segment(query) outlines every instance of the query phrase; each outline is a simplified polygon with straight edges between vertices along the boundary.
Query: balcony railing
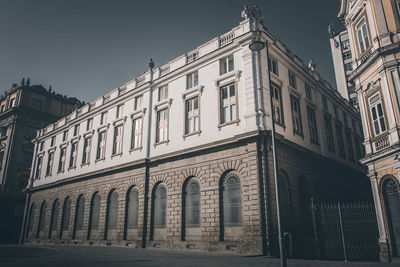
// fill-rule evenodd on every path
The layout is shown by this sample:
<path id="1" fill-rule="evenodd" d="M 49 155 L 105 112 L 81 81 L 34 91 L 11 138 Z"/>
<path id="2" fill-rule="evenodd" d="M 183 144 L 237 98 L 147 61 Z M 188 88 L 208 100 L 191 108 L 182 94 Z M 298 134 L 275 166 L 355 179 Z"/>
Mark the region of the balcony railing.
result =
<path id="1" fill-rule="evenodd" d="M 375 147 L 376 151 L 379 151 L 385 148 L 390 146 L 389 136 L 387 135 L 385 136 L 380 138 L 375 141 Z"/>
<path id="2" fill-rule="evenodd" d="M 226 34 L 220 37 L 219 38 L 219 47 L 223 46 L 232 42 L 234 37 L 234 33 L 232 32 L 227 34 Z"/>

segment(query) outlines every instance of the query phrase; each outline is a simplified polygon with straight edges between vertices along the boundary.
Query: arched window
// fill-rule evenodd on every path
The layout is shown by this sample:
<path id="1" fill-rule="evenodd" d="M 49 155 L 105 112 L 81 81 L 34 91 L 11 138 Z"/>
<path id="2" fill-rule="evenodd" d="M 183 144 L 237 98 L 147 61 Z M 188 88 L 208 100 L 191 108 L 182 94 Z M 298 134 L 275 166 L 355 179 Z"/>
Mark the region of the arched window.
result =
<path id="1" fill-rule="evenodd" d="M 200 227 L 200 189 L 199 185 L 196 181 L 192 180 L 187 184 L 184 193 L 184 203 L 185 211 L 184 209 L 185 217 L 185 226 L 191 228 Z"/>
<path id="2" fill-rule="evenodd" d="M 137 190 L 133 188 L 131 189 L 130 189 L 127 195 L 126 202 L 126 217 L 127 215 L 126 221 L 126 225 L 127 229 L 136 229 L 138 226 L 138 198 L 139 194 Z"/>
<path id="3" fill-rule="evenodd" d="M 69 228 L 70 217 L 71 201 L 69 197 L 64 201 L 62 217 L 62 230 L 68 230 Z"/>
<path id="4" fill-rule="evenodd" d="M 49 238 L 51 238 L 52 231 L 56 231 L 57 229 L 58 216 L 59 210 L 59 202 L 57 198 L 53 203 L 51 216 L 50 227 L 49 234 Z"/>
<path id="5" fill-rule="evenodd" d="M 82 195 L 78 197 L 76 208 L 75 229 L 78 230 L 82 230 L 83 228 L 84 215 L 85 205 L 85 199 Z"/>
<path id="6" fill-rule="evenodd" d="M 90 230 L 98 230 L 99 228 L 100 207 L 100 201 L 101 199 L 99 194 L 97 193 L 95 193 L 92 198 L 91 204 L 90 217 Z"/>
<path id="7" fill-rule="evenodd" d="M 156 192 L 155 192 L 153 201 L 154 207 L 154 227 L 157 228 L 162 228 L 166 227 L 166 199 L 167 195 L 165 187 L 160 185 L 159 187 L 158 185 Z"/>
<path id="8" fill-rule="evenodd" d="M 292 208 L 290 195 L 289 184 L 289 180 L 287 176 L 284 172 L 280 171 L 278 175 L 278 187 L 280 212 L 281 221 L 282 233 L 287 232 L 292 232 Z"/>
<path id="9" fill-rule="evenodd" d="M 107 209 L 107 229 L 115 229 L 117 228 L 118 212 L 118 193 L 114 189 L 109 195 Z"/>
<path id="10" fill-rule="evenodd" d="M 223 182 L 223 186 L 222 190 L 223 194 L 223 210 L 224 226 L 241 226 L 241 200 L 240 179 L 235 175 L 231 174 L 226 176 Z"/>
<path id="11" fill-rule="evenodd" d="M 35 206 L 34 202 L 31 206 L 29 213 L 28 224 L 28 231 L 26 233 L 26 237 L 28 237 L 30 231 L 31 233 L 33 229 L 34 218 L 35 214 Z"/>
<path id="12" fill-rule="evenodd" d="M 37 238 L 41 237 L 39 236 L 40 230 L 41 232 L 44 228 L 45 221 L 46 215 L 46 202 L 44 201 L 41 206 L 39 220 L 38 225 Z"/>
<path id="13" fill-rule="evenodd" d="M 399 187 L 397 183 L 394 178 L 389 178 L 384 181 L 383 190 L 387 219 L 388 223 L 391 242 L 393 248 L 393 252 L 394 256 L 400 256 L 400 228 L 398 227 L 400 224 L 400 202 Z"/>

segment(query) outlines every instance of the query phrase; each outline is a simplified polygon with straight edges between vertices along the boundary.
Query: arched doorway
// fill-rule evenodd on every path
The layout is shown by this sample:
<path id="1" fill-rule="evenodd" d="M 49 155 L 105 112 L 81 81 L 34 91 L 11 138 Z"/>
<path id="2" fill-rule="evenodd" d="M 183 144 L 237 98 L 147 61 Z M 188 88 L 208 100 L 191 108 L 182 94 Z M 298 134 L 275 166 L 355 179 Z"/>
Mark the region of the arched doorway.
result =
<path id="1" fill-rule="evenodd" d="M 400 203 L 399 186 L 397 182 L 394 177 L 390 177 L 385 179 L 383 185 L 383 193 L 385 204 L 386 213 L 387 221 L 389 229 L 391 242 L 394 256 L 400 256 Z"/>

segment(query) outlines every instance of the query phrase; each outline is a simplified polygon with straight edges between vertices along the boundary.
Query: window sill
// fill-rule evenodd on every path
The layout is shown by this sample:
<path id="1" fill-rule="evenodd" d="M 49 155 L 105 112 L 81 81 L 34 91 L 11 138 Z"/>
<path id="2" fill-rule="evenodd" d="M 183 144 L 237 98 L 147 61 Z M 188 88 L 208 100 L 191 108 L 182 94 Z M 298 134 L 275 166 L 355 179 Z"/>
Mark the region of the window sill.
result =
<path id="1" fill-rule="evenodd" d="M 111 159 L 112 158 L 119 156 L 121 157 L 123 153 L 121 152 L 119 153 L 118 153 L 111 155 Z"/>
<path id="2" fill-rule="evenodd" d="M 196 135 L 200 136 L 202 131 L 200 130 L 198 131 L 196 131 L 185 134 L 182 136 L 185 141 L 185 137 L 186 138 L 190 136 Z"/>
<path id="3" fill-rule="evenodd" d="M 303 133 L 298 132 L 294 131 L 293 130 L 293 135 L 296 136 L 296 135 L 299 136 L 304 139 L 304 137 Z"/>
<path id="4" fill-rule="evenodd" d="M 140 147 L 132 148 L 129 150 L 130 153 L 136 151 L 140 150 L 140 152 L 143 148 L 141 145 Z"/>
<path id="5" fill-rule="evenodd" d="M 58 171 L 57 174 L 62 174 L 66 171 L 62 170 L 60 171 Z"/>
<path id="6" fill-rule="evenodd" d="M 231 121 L 220 124 L 219 124 L 216 126 L 220 129 L 225 126 L 233 124 L 237 123 L 235 124 L 239 125 L 240 120 L 233 120 L 235 121 Z"/>
<path id="7" fill-rule="evenodd" d="M 95 160 L 95 163 L 102 161 L 106 160 L 105 159 L 105 157 L 101 157 L 103 158 L 99 158 Z"/>
<path id="8" fill-rule="evenodd" d="M 82 166 L 86 166 L 90 165 L 90 162 L 85 162 L 87 163 L 82 163 L 81 166 L 84 167 Z"/>
<path id="9" fill-rule="evenodd" d="M 153 144 L 155 148 L 157 145 L 166 144 L 164 143 L 169 143 L 169 139 L 167 139 L 167 140 L 159 142 L 157 142 Z"/>
<path id="10" fill-rule="evenodd" d="M 68 171 L 73 170 L 77 169 L 76 168 L 76 164 L 75 166 L 72 166 L 68 168 Z"/>

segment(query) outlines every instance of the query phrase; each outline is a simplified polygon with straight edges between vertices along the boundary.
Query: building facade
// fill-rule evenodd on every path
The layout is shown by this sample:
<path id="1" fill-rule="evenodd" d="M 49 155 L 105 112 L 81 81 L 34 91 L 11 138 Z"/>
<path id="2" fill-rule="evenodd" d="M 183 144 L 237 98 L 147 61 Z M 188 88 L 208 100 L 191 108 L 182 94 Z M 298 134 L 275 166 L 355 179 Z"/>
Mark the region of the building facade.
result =
<path id="1" fill-rule="evenodd" d="M 308 202 L 311 196 L 324 200 L 335 199 L 365 199 L 369 196 L 360 194 L 357 188 L 370 188 L 358 160 L 361 156 L 361 123 L 357 111 L 347 102 L 316 72 L 310 69 L 283 44 L 269 33 L 259 18 L 259 10 L 246 8 L 242 13 L 243 20 L 237 27 L 158 68 L 151 62 L 146 73 L 75 111 L 70 115 L 39 131 L 35 144 L 35 152 L 25 219 L 25 242 L 82 245 L 109 244 L 230 251 L 252 254 L 276 254 L 277 238 L 276 211 L 271 144 L 272 123 L 276 124 L 279 184 L 283 229 L 293 236 L 295 253 L 304 255 L 312 246 L 312 235 L 309 231 Z M 267 49 L 256 52 L 250 50 L 248 45 L 256 39 L 268 44 Z M 354 185 L 342 187 L 344 183 Z"/>
<path id="2" fill-rule="evenodd" d="M 400 123 L 399 116 L 400 90 L 399 69 L 400 49 L 399 34 L 400 30 L 399 7 L 399 0 L 356 0 L 350 1 L 342 0 L 340 12 L 338 16 L 346 27 L 352 52 L 353 71 L 347 76 L 348 82 L 354 84 L 358 97 L 364 135 L 364 145 L 366 154 L 360 162 L 367 166 L 374 198 L 380 234 L 381 259 L 399 261 L 400 251 L 400 212 L 399 179 L 400 164 L 399 159 L 399 127 Z"/>
<path id="3" fill-rule="evenodd" d="M 335 33 L 331 25 L 329 29 L 331 50 L 336 81 L 337 89 L 341 96 L 347 100 L 357 109 L 359 109 L 358 98 L 357 93 L 355 92 L 353 84 L 348 82 L 347 77 L 352 73 L 353 69 L 353 61 L 352 52 L 350 46 L 350 41 L 347 30 L 345 30 L 339 33 Z"/>
<path id="4" fill-rule="evenodd" d="M 23 191 L 27 184 L 29 178 L 34 146 L 31 141 L 36 135 L 37 130 L 51 123 L 68 114 L 75 108 L 80 107 L 80 103 L 77 99 L 64 97 L 44 88 L 40 85 L 31 85 L 29 80 L 25 83 L 24 81 L 19 85 L 14 84 L 12 88 L 4 93 L 0 99 L 0 186 L 0 208 L 2 213 L 2 217 L 0 231 L 0 242 L 17 242 L 21 228 L 21 225 L 24 212 L 25 196 Z"/>

